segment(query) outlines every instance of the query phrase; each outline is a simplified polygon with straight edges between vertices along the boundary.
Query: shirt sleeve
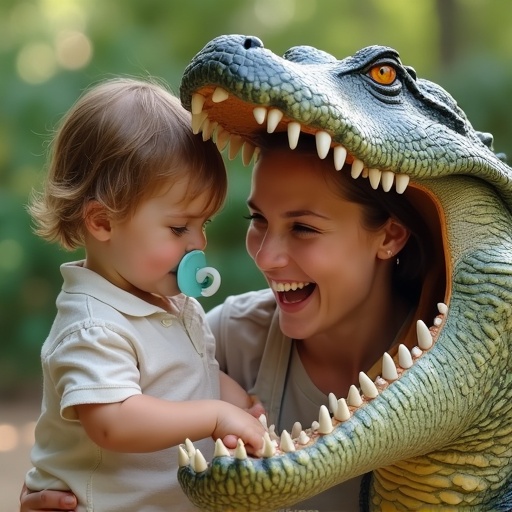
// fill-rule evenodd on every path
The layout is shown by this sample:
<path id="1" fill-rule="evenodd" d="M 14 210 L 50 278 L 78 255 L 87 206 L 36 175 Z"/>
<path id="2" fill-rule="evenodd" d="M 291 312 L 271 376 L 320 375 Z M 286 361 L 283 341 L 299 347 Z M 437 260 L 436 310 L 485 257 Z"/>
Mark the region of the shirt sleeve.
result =
<path id="1" fill-rule="evenodd" d="M 141 394 L 140 379 L 136 353 L 128 338 L 104 326 L 94 326 L 79 329 L 67 335 L 43 361 L 47 366 L 57 393 L 61 398 L 60 408 L 62 418 L 75 421 L 77 417 L 73 406 L 83 404 L 100 404 L 120 402 L 133 395 Z"/>

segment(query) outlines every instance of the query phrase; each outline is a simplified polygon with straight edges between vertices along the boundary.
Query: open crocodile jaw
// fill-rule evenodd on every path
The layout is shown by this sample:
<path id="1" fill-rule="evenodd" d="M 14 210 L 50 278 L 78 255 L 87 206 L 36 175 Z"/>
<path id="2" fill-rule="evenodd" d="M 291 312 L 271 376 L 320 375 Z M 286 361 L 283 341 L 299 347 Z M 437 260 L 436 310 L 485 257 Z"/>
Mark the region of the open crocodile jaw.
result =
<path id="1" fill-rule="evenodd" d="M 512 204 L 511 172 L 482 142 L 451 97 L 434 84 L 416 80 L 400 63 L 394 50 L 370 48 L 340 62 L 345 74 L 352 63 L 356 74 L 371 66 L 371 55 L 393 61 L 400 70 L 409 102 L 421 104 L 422 112 L 415 112 L 413 125 L 405 117 L 403 137 L 410 133 L 413 144 L 383 155 L 361 139 L 362 127 L 348 131 L 346 118 L 339 133 L 312 116 L 309 123 L 293 115 L 294 107 L 269 93 L 257 98 L 249 88 L 230 79 L 231 68 L 222 59 L 233 51 L 233 69 L 242 68 L 251 61 L 287 69 L 288 64 L 264 49 L 257 58 L 248 53 L 263 48 L 243 36 L 224 36 L 209 43 L 187 68 L 182 85 L 182 102 L 193 112 L 193 130 L 205 139 L 212 137 L 221 150 L 227 148 L 230 160 L 241 150 L 246 166 L 258 151 L 253 142 L 258 131 L 287 131 L 291 148 L 302 131 L 316 135 L 319 158 L 331 157 L 337 171 L 347 162 L 354 178 L 368 177 L 373 187 L 411 194 L 426 216 L 437 241 L 436 258 L 441 261 L 432 278 L 427 280 L 417 316 L 429 322 L 418 321 L 415 336 L 409 332 L 393 357 L 385 353 L 376 374 L 360 376 L 359 389 L 354 385 L 345 399 L 330 398 L 331 417 L 322 407 L 318 422 L 302 432 L 268 438 L 263 459 L 248 458 L 241 444 L 233 454 L 217 443 L 216 456 L 210 465 L 187 443 L 181 454 L 179 479 L 189 498 L 205 510 L 269 510 L 295 503 L 351 477 L 374 470 L 368 506 L 373 509 L 413 510 L 428 507 L 459 510 L 506 510 L 511 498 L 503 491 L 511 480 L 512 415 L 510 406 L 512 383 L 509 357 L 512 260 L 511 217 L 505 204 Z M 314 65 L 335 68 L 335 59 L 313 49 Z M 495 298 L 485 283 L 485 294 L 477 295 L 481 281 L 489 280 L 500 290 Z M 300 72 L 299 50 L 294 50 L 289 72 Z M 445 147 L 419 147 L 433 141 L 437 127 Z M 327 85 L 319 70 L 315 80 L 321 88 Z M 495 447 L 489 440 L 498 429 L 501 436 Z M 420 117 L 426 112 L 428 127 L 423 130 Z M 208 70 L 206 81 L 200 76 L 203 62 Z M 473 175 L 484 181 L 455 176 L 462 174 Z M 393 122 L 401 129 L 395 106 Z M 247 53 L 246 60 L 240 57 L 242 45 Z M 431 305 L 440 300 L 437 314 Z M 489 225 L 501 227 L 489 233 Z M 496 190 L 483 185 L 487 180 Z M 461 192 L 468 200 L 460 202 Z"/>

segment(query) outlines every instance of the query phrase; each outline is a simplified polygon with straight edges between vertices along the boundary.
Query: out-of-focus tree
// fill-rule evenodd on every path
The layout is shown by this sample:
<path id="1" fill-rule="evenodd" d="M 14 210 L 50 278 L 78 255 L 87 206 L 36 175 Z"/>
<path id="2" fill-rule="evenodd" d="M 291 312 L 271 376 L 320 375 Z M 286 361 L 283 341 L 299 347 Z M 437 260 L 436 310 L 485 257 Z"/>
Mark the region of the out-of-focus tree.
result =
<path id="1" fill-rule="evenodd" d="M 36 238 L 30 231 L 30 220 L 24 208 L 32 187 L 39 187 L 43 178 L 46 153 L 53 129 L 61 116 L 89 84 L 113 75 L 163 77 L 178 94 L 181 73 L 192 56 L 213 37 L 227 33 L 256 34 L 273 52 L 282 53 L 292 46 L 308 43 L 342 58 L 369 44 L 384 44 L 398 49 L 405 63 L 414 66 L 420 76 L 439 82 L 455 96 L 477 128 L 495 133 L 496 149 L 511 153 L 512 127 L 508 94 L 512 85 L 512 32 L 510 26 L 512 3 L 508 0 L 359 0 L 218 0 L 207 2 L 199 0 L 0 0 L 0 233 L 0 394 L 11 394 L 23 381 L 29 385 L 39 374 L 39 350 L 55 314 L 55 299 L 61 285 L 59 263 L 83 256 L 80 251 L 71 255 Z M 207 309 L 223 300 L 226 295 L 265 286 L 244 250 L 245 202 L 251 173 L 237 159 L 227 163 L 230 175 L 230 196 L 225 209 L 209 228 L 208 261 L 223 273 L 222 289 L 213 297 L 202 302 Z"/>

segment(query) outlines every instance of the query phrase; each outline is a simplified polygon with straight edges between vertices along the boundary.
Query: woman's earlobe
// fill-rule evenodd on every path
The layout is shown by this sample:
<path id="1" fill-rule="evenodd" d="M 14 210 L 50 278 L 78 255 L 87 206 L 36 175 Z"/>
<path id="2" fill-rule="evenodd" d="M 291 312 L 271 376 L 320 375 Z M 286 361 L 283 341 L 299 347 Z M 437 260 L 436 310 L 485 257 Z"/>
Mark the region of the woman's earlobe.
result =
<path id="1" fill-rule="evenodd" d="M 84 212 L 84 221 L 87 232 L 99 241 L 106 241 L 110 239 L 111 233 L 111 226 L 109 217 L 106 208 L 97 201 L 92 199 L 86 206 Z"/>

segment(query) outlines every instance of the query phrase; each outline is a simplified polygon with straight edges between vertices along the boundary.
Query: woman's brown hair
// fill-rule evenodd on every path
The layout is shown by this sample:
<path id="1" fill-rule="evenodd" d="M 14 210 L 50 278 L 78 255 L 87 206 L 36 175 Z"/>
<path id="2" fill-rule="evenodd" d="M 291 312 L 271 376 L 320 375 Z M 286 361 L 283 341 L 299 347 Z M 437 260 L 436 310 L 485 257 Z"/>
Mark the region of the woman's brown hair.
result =
<path id="1" fill-rule="evenodd" d="M 192 134 L 190 115 L 164 86 L 154 81 L 146 81 L 128 78 L 109 79 L 89 89 L 75 104 L 64 117 L 51 145 L 48 175 L 43 192 L 33 194 L 28 209 L 36 224 L 35 232 L 46 240 L 59 242 L 65 249 L 74 249 L 84 244 L 84 217 L 87 204 L 93 200 L 99 202 L 112 218 L 123 219 L 132 215 L 141 200 L 151 194 L 159 184 L 170 179 L 188 178 L 190 197 L 207 190 L 210 195 L 207 216 L 212 215 L 222 207 L 227 191 L 227 175 L 221 155 L 211 141 L 204 142 L 201 136 Z"/>

